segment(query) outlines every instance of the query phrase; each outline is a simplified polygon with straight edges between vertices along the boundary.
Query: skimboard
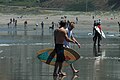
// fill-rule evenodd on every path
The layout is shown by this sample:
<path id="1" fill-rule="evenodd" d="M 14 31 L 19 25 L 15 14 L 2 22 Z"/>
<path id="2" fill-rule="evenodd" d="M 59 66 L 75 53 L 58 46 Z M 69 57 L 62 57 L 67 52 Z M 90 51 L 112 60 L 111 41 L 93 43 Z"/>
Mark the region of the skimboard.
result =
<path id="1" fill-rule="evenodd" d="M 52 48 L 46 48 L 48 49 L 44 49 L 37 52 L 37 56 L 40 61 L 41 59 L 41 62 L 43 62 L 49 65 L 53 65 L 54 67 L 56 60 L 56 54 L 54 49 Z M 67 66 L 72 63 L 79 59 L 80 57 L 79 53 L 78 53 L 72 49 L 68 48 L 65 48 L 64 50 L 65 60 L 63 64 L 63 66 Z"/>
<path id="2" fill-rule="evenodd" d="M 106 37 L 104 33 L 102 29 L 100 33 L 100 30 L 96 25 L 95 28 L 98 32 L 98 33 L 102 35 L 103 38 L 107 38 Z"/>

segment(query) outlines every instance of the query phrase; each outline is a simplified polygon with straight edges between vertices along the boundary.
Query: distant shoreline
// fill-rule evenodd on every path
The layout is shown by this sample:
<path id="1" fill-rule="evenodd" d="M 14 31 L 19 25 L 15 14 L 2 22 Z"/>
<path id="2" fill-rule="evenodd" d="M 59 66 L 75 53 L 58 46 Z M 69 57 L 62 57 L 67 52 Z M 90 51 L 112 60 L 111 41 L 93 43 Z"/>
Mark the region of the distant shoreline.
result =
<path id="1" fill-rule="evenodd" d="M 69 11 L 55 10 L 42 9 L 38 7 L 35 7 L 25 8 L 25 6 L 19 7 L 21 6 L 11 6 L 13 7 L 7 6 L 3 6 L 1 7 L 0 5 L 0 27 L 4 28 L 4 26 L 7 27 L 7 25 L 10 21 L 10 18 L 14 18 L 18 21 L 17 24 L 18 26 L 16 27 L 23 27 L 24 24 L 23 24 L 27 19 L 28 23 L 28 27 L 29 26 L 33 28 L 35 27 L 35 24 L 39 24 L 37 25 L 41 26 L 41 22 L 44 21 L 46 28 L 47 28 L 52 25 L 51 24 L 52 21 L 56 23 L 57 24 L 61 19 L 61 17 L 67 16 L 67 20 L 72 20 L 72 21 L 74 20 L 75 22 L 75 18 L 78 17 L 79 21 L 77 25 L 76 23 L 76 29 L 91 31 L 93 25 L 94 19 L 101 19 L 103 27 L 103 30 L 109 32 L 109 31 L 113 31 L 118 32 L 118 26 L 117 22 L 120 21 L 120 10 L 119 12 L 115 12 L 109 11 L 110 12 L 104 11 L 88 12 L 73 11 Z M 96 18 L 92 19 L 93 15 Z M 24 16 L 21 18 L 19 17 Z M 48 17 L 48 19 L 45 18 Z"/>
<path id="2" fill-rule="evenodd" d="M 67 20 L 74 21 L 75 21 L 75 18 L 78 17 L 78 21 L 79 20 L 77 24 L 76 23 L 76 28 L 74 28 L 78 30 L 80 29 L 82 31 L 86 30 L 87 31 L 92 31 L 92 28 L 94 20 L 99 19 L 101 19 L 103 28 L 103 30 L 107 32 L 111 31 L 118 32 L 118 26 L 117 22 L 120 21 L 120 15 L 116 15 L 120 13 L 116 13 L 115 15 L 115 19 L 113 14 L 110 14 L 110 12 L 104 12 L 104 14 L 100 13 L 102 14 L 96 14 L 98 15 L 94 16 L 94 13 L 90 12 L 87 13 L 83 12 L 65 11 L 59 11 L 47 10 L 43 10 L 44 13 L 48 12 L 50 13 L 44 14 L 20 14 L 8 13 L 6 14 L 0 13 L 0 28 L 4 28 L 6 27 L 7 29 L 7 25 L 10 21 L 10 18 L 15 18 L 17 21 L 17 28 L 25 26 L 24 25 L 24 21 L 26 21 L 27 19 L 29 28 L 32 27 L 30 28 L 35 28 L 35 24 L 38 24 L 39 27 L 41 27 L 41 22 L 43 21 L 45 24 L 45 28 L 49 28 L 47 27 L 51 26 L 52 21 L 56 23 L 57 25 L 58 23 L 61 19 L 61 17 L 67 16 Z M 93 16 L 96 18 L 92 19 L 92 17 Z M 22 17 L 22 18 L 19 17 L 23 16 Z M 46 18 L 47 16 L 48 18 L 48 19 Z"/>
<path id="3" fill-rule="evenodd" d="M 37 14 L 35 15 L 44 14 L 49 14 L 54 13 L 50 11 L 60 11 L 63 9 L 57 8 L 48 8 L 36 7 L 22 6 L 10 6 L 0 5 L 0 13 L 11 14 L 19 14 L 17 15 L 21 14 L 25 15 L 26 14 Z"/>
<path id="4" fill-rule="evenodd" d="M 88 12 L 76 11 L 64 11 L 60 8 L 48 8 L 36 7 L 22 6 L 12 6 L 0 5 L 0 13 L 5 14 L 14 14 L 23 15 L 32 14 L 30 15 L 34 14 L 32 15 L 38 15 L 43 14 L 41 15 L 46 14 L 59 14 L 63 12 L 75 12 L 73 14 L 76 12 L 77 13 L 81 13 L 85 14 L 85 13 L 89 15 L 89 14 L 98 15 L 104 15 L 102 14 L 109 15 L 113 14 L 117 15 L 118 14 L 119 16 L 120 12 L 120 11 L 94 11 Z"/>

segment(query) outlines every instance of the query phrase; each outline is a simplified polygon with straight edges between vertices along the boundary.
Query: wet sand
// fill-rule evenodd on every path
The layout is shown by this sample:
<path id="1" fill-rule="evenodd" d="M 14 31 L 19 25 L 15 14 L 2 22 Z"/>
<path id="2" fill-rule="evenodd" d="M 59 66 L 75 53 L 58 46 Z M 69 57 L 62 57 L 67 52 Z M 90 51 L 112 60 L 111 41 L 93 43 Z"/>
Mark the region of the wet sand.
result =
<path id="1" fill-rule="evenodd" d="M 17 17 L 21 15 L 1 15 L 0 18 L 1 19 L 0 24 L 0 79 L 3 80 L 59 80 L 59 76 L 58 78 L 52 76 L 52 75 L 54 67 L 43 63 L 39 60 L 38 60 L 35 53 L 41 49 L 54 47 L 53 38 L 53 31 L 48 29 L 48 28 L 53 20 L 56 23 L 60 20 L 61 16 L 65 16 L 63 15 L 31 15 L 24 15 L 23 18 L 17 18 Z M 107 38 L 106 39 L 102 38 L 101 45 L 98 49 L 98 46 L 94 47 L 92 39 L 93 35 L 91 35 L 92 31 L 93 21 L 92 17 L 88 15 L 79 15 L 73 16 L 75 15 L 67 15 L 68 19 L 73 20 L 74 20 L 76 16 L 80 18 L 74 30 L 74 35 L 80 43 L 81 44 L 81 48 L 79 49 L 76 45 L 72 44 L 71 44 L 73 49 L 80 53 L 81 57 L 78 61 L 75 62 L 74 65 L 80 72 L 76 74 L 76 75 L 72 73 L 72 71 L 68 65 L 68 67 L 64 67 L 64 71 L 68 74 L 64 77 L 61 77 L 65 79 L 60 79 L 61 80 L 119 80 L 120 78 L 120 49 L 120 38 L 118 35 L 118 27 L 117 23 L 118 19 L 111 20 L 109 15 L 109 20 L 107 20 L 103 17 L 101 17 L 102 24 L 102 28 L 105 33 Z M 13 24 L 12 24 L 9 29 L 6 23 L 9 22 L 9 18 L 13 18 L 12 17 L 16 18 L 18 22 L 17 28 L 13 28 Z M 24 29 L 23 22 L 28 19 L 28 23 L 27 27 L 28 27 L 25 31 Z M 44 20 L 45 24 L 44 30 L 41 29 L 40 22 Z M 36 23 L 40 24 L 39 25 L 37 29 L 38 30 L 34 30 L 35 26 Z M 47 16 L 50 18 L 46 19 L 46 17 Z"/>

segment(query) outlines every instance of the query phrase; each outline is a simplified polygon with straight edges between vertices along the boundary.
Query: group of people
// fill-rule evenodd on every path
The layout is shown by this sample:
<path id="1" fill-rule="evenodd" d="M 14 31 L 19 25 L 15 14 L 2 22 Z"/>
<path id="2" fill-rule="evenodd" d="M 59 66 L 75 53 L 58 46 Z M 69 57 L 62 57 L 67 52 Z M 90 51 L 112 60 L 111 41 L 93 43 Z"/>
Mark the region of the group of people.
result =
<path id="1" fill-rule="evenodd" d="M 54 51 L 56 52 L 57 56 L 57 58 L 55 64 L 53 75 L 54 76 L 62 75 L 63 76 L 67 74 L 63 72 L 62 71 L 62 65 L 65 60 L 64 51 L 64 49 L 65 47 L 70 48 L 70 43 L 72 43 L 77 44 L 80 49 L 80 44 L 75 38 L 73 35 L 73 32 L 72 31 L 75 27 L 75 23 L 71 21 L 67 21 L 67 22 L 64 20 L 63 20 L 59 22 L 59 26 L 60 25 L 58 29 L 54 30 L 54 40 L 55 46 Z M 97 30 L 96 32 L 95 26 L 99 27 L 99 28 L 101 32 L 101 21 L 99 20 L 95 20 L 94 23 L 93 31 L 94 37 L 93 36 L 94 45 L 96 45 L 97 37 L 98 39 L 98 46 L 100 46 L 100 40 L 102 39 L 100 34 L 99 34 Z M 80 70 L 76 70 L 73 64 L 74 63 L 70 64 L 71 70 L 72 68 L 73 73 L 78 73 L 79 71 Z"/>
<path id="2" fill-rule="evenodd" d="M 54 30 L 55 24 L 53 21 L 51 24 L 51 26 L 49 26 L 49 30 L 50 29 Z M 42 31 L 44 27 L 44 22 L 42 20 L 41 25 Z"/>
<path id="3" fill-rule="evenodd" d="M 13 22 L 15 28 L 17 25 L 17 21 L 14 17 L 13 19 L 11 18 L 10 17 L 10 21 L 11 22 L 7 23 L 9 29 L 10 24 L 12 24 Z"/>
<path id="4" fill-rule="evenodd" d="M 55 47 L 54 51 L 56 52 L 57 56 L 57 57 L 54 70 L 53 75 L 53 76 L 57 76 L 60 75 L 64 76 L 67 74 L 63 72 L 62 69 L 62 65 L 65 60 L 64 51 L 64 47 L 70 48 L 70 43 L 69 42 L 79 45 L 78 46 L 80 49 L 80 44 L 79 43 L 74 37 L 72 33 L 73 28 L 75 27 L 75 23 L 73 22 L 69 22 L 71 21 L 67 22 L 64 20 L 63 20 L 59 22 L 59 26 L 60 24 L 59 28 L 54 31 L 54 39 Z M 76 70 L 73 65 L 74 64 L 70 64 L 71 70 L 72 68 L 73 73 L 76 73 L 80 71 L 78 70 Z"/>

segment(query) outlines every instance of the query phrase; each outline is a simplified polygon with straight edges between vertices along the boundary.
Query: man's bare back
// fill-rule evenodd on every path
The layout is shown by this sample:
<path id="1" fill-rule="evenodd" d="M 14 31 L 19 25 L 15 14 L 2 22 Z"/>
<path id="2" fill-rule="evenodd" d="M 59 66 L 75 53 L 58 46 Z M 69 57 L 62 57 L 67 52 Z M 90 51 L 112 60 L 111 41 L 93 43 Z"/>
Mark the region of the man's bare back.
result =
<path id="1" fill-rule="evenodd" d="M 55 43 L 58 44 L 63 44 L 63 40 L 64 42 L 66 32 L 64 28 L 62 27 L 60 28 L 55 30 L 54 35 L 55 39 L 54 37 L 55 41 Z"/>
<path id="2" fill-rule="evenodd" d="M 65 39 L 69 42 L 73 42 L 74 44 L 73 39 L 72 41 L 69 37 L 68 39 L 67 32 L 64 27 L 62 27 L 60 28 L 55 30 L 54 33 L 55 44 L 63 44 L 63 43 Z"/>
<path id="3" fill-rule="evenodd" d="M 55 45 L 55 49 L 57 56 L 57 57 L 56 61 L 53 75 L 56 76 L 59 74 L 60 76 L 61 74 L 64 75 L 66 74 L 61 73 L 62 65 L 65 60 L 64 53 L 64 49 L 63 44 L 65 39 L 66 41 L 76 43 L 74 41 L 69 38 L 68 38 L 66 29 L 65 28 L 66 23 L 62 21 L 59 23 L 60 25 L 59 29 L 56 29 L 54 32 L 54 37 Z M 58 73 L 57 71 L 58 69 Z"/>

